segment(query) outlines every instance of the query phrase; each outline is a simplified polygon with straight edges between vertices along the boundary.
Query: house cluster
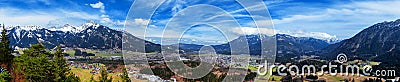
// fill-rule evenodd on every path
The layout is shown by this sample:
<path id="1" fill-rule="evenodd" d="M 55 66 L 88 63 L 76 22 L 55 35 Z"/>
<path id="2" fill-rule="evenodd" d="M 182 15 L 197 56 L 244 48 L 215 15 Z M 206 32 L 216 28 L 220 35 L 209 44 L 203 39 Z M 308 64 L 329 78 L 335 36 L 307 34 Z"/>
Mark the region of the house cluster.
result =
<path id="1" fill-rule="evenodd" d="M 148 74 L 140 74 L 138 70 L 134 70 L 128 69 L 128 72 L 131 78 L 142 80 L 146 80 L 150 82 L 177 82 L 175 78 L 171 78 L 170 80 L 165 80 L 157 76 Z"/>
<path id="2" fill-rule="evenodd" d="M 105 65 L 98 63 L 89 64 L 85 63 L 81 63 L 72 61 L 68 61 L 68 65 L 71 67 L 84 69 L 88 69 L 91 70 L 92 75 L 93 74 L 99 74 L 99 73 L 101 69 L 101 67 L 102 67 Z"/>

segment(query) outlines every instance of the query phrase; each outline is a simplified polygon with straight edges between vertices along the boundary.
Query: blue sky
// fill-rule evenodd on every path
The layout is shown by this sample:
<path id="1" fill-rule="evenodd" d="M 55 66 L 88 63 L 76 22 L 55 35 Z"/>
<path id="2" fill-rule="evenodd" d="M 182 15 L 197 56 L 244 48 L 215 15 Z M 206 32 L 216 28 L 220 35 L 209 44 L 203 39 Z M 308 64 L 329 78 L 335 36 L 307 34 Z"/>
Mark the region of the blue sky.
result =
<path id="1" fill-rule="evenodd" d="M 56 26 L 61 26 L 65 24 L 79 25 L 84 23 L 89 20 L 93 20 L 99 23 L 112 27 L 117 27 L 117 25 L 121 25 L 125 19 L 127 13 L 133 1 L 131 0 L 0 0 L 0 21 L 7 23 L 9 25 L 25 25 Z"/>
<path id="2" fill-rule="evenodd" d="M 387 0 L 383 1 L 331 0 L 275 0 L 269 1 L 264 1 L 268 8 L 270 15 L 262 16 L 266 19 L 272 19 L 275 33 L 282 33 L 302 37 L 313 37 L 323 39 L 335 38 L 344 39 L 349 38 L 363 29 L 373 24 L 385 21 L 392 21 L 400 18 L 400 14 L 399 5 L 400 1 L 391 1 Z M 89 20 L 93 20 L 101 24 L 114 28 L 122 28 L 126 17 L 134 0 L 32 0 L 28 1 L 24 0 L 0 0 L 0 21 L 10 25 L 31 25 L 52 26 L 61 26 L 65 24 L 79 25 Z M 255 33 L 254 24 L 248 12 L 243 11 L 243 7 L 237 2 L 229 0 L 201 0 L 197 1 L 181 0 L 171 0 L 163 3 L 156 11 L 151 18 L 151 20 L 147 20 L 139 15 L 131 18 L 127 23 L 132 24 L 145 25 L 149 23 L 149 29 L 147 29 L 146 36 L 155 37 L 161 37 L 166 25 L 171 17 L 188 7 L 192 7 L 199 4 L 208 4 L 222 9 L 234 18 L 242 28 L 241 29 L 247 34 Z M 212 26 L 201 25 L 197 28 L 189 29 L 188 33 L 183 37 L 193 37 L 198 39 L 211 40 L 219 40 L 224 39 L 216 29 L 212 29 Z M 230 23 L 225 23 L 229 17 L 221 17 L 225 19 L 215 20 L 222 26 L 226 26 L 225 30 L 237 30 L 239 29 Z M 163 0 L 145 0 L 145 2 L 136 1 L 139 7 L 151 7 Z M 146 12 L 146 8 L 138 8 L 132 13 L 139 13 Z M 172 32 L 183 29 L 178 26 L 175 28 L 164 30 L 168 32 Z M 217 12 L 217 10 L 209 9 L 198 9 L 202 12 Z M 184 23 L 192 19 L 175 19 L 183 22 L 176 23 Z M 263 7 L 255 5 L 254 9 Z M 188 14 L 197 14 L 193 12 L 185 12 Z M 267 31 L 271 29 L 260 29 Z M 139 27 L 132 27 L 131 28 L 136 29 Z M 270 24 L 264 24 L 267 26 Z"/>

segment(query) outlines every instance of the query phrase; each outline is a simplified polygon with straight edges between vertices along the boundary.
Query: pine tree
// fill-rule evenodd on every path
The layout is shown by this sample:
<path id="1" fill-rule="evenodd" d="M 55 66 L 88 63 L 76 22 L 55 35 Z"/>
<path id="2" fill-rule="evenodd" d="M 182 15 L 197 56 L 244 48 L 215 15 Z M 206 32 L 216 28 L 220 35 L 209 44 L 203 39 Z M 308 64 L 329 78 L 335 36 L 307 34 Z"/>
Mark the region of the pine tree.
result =
<path id="1" fill-rule="evenodd" d="M 0 64 L 2 64 L 6 65 L 6 67 L 5 65 L 6 69 L 12 69 L 11 67 L 12 61 L 14 57 L 11 53 L 11 49 L 12 50 L 10 46 L 9 47 L 9 43 L 10 43 L 8 39 L 7 30 L 6 31 L 5 26 L 3 23 L 2 27 L 3 29 L 1 33 L 0 51 Z"/>
<path id="2" fill-rule="evenodd" d="M 111 76 L 109 79 L 108 74 L 108 73 L 106 69 L 104 68 L 100 70 L 100 73 L 99 82 L 111 82 L 112 80 Z"/>
<path id="3" fill-rule="evenodd" d="M 77 76 L 74 75 L 76 74 L 70 73 L 64 81 L 57 81 L 60 82 L 80 82 L 80 78 Z"/>
<path id="4" fill-rule="evenodd" d="M 92 75 L 89 81 L 90 82 L 95 82 L 93 75 Z"/>
<path id="5" fill-rule="evenodd" d="M 59 82 L 70 82 L 79 81 L 79 78 L 75 76 L 76 75 L 70 72 L 70 68 L 68 66 L 65 58 L 64 57 L 64 53 L 63 55 L 62 50 L 60 46 L 57 46 L 56 51 L 54 55 L 53 60 L 54 64 L 53 64 L 55 72 L 54 73 L 55 77 L 54 81 Z"/>
<path id="6" fill-rule="evenodd" d="M 62 54 L 61 47 L 59 46 L 57 46 L 56 53 L 54 55 L 53 59 L 54 65 L 53 65 L 55 69 L 55 70 L 54 74 L 56 78 L 53 80 L 59 82 L 62 80 L 66 79 L 68 73 L 70 69 L 68 67 L 66 61 L 63 57 L 63 52 Z"/>
<path id="7" fill-rule="evenodd" d="M 124 67 L 122 69 L 123 74 L 121 75 L 122 81 L 123 82 L 131 82 L 131 78 L 130 80 L 127 69 Z"/>
<path id="8" fill-rule="evenodd" d="M 11 82 L 12 79 L 11 74 L 8 70 L 7 72 L 7 69 L 2 69 L 0 72 L 0 82 Z"/>
<path id="9" fill-rule="evenodd" d="M 26 50 L 23 50 L 24 53 L 14 59 L 16 66 L 17 71 L 23 75 L 25 80 L 28 81 L 46 82 L 50 81 L 59 82 L 78 82 L 80 81 L 79 77 L 75 76 L 70 70 L 68 66 L 61 50 L 61 47 L 57 47 L 56 53 L 54 55 L 48 52 L 45 47 L 41 44 L 32 44 L 30 49 Z M 51 60 L 50 57 L 54 57 Z"/>
<path id="10" fill-rule="evenodd" d="M 45 82 L 54 80 L 55 76 L 54 73 L 55 71 L 51 61 L 50 62 L 49 56 L 51 55 L 50 53 L 46 51 L 44 46 L 40 44 L 33 44 L 30 46 L 32 47 L 27 50 L 22 51 L 24 52 L 24 53 L 14 59 L 16 65 L 16 69 L 19 73 L 23 74 L 25 81 L 30 81 Z"/>

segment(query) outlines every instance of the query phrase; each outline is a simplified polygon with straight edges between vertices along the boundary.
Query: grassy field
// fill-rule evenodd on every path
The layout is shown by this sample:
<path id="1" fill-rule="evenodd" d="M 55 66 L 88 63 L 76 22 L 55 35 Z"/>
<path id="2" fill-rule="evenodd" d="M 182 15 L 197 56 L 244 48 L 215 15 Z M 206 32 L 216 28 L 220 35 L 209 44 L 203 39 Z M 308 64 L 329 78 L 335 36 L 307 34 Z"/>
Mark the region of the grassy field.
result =
<path id="1" fill-rule="evenodd" d="M 97 80 L 100 75 L 101 74 L 96 74 L 94 75 L 89 72 L 92 71 L 88 69 L 84 69 L 71 67 L 71 71 L 77 76 L 80 77 L 81 81 L 84 82 L 89 82 L 92 75 L 93 75 L 94 79 Z M 109 76 L 111 76 L 113 78 L 113 82 L 117 82 L 122 80 L 118 75 L 122 73 L 110 73 Z"/>
<path id="2" fill-rule="evenodd" d="M 87 49 L 86 51 L 85 49 L 85 52 L 92 53 L 96 55 L 97 56 L 123 56 L 123 54 L 121 53 L 115 54 L 111 54 L 105 53 L 100 51 Z M 71 55 L 69 56 L 74 56 L 75 54 L 75 50 L 68 50 L 65 52 L 64 53 Z M 54 52 L 55 51 L 51 52 L 54 53 Z"/>
<path id="3" fill-rule="evenodd" d="M 370 65 L 374 66 L 372 65 L 378 65 L 382 62 L 377 62 L 371 61 L 370 64 Z"/>
<path id="4" fill-rule="evenodd" d="M 75 55 L 75 51 L 73 50 L 68 50 L 64 53 L 71 55 L 69 56 L 74 56 Z"/>
<path id="5" fill-rule="evenodd" d="M 326 75 L 325 73 L 325 75 L 318 77 L 321 78 L 326 79 L 327 82 L 339 82 L 345 79 L 349 79 L 353 80 L 354 78 L 355 82 L 361 82 L 366 79 L 369 78 L 374 78 L 376 77 L 364 76 L 346 76 L 336 75 L 334 76 L 330 75 Z"/>
<path id="6" fill-rule="evenodd" d="M 280 81 L 282 78 L 282 76 L 278 76 L 272 75 L 269 79 L 269 81 L 272 81 L 272 79 L 275 81 Z"/>
<path id="7" fill-rule="evenodd" d="M 124 56 L 121 54 L 112 54 L 100 53 L 95 53 L 97 57 L 98 56 Z"/>
<path id="8" fill-rule="evenodd" d="M 92 53 L 96 55 L 97 56 L 123 56 L 123 54 L 121 53 L 115 54 L 111 54 L 105 53 L 100 51 L 87 49 L 86 51 L 85 49 L 85 52 Z"/>
<path id="9" fill-rule="evenodd" d="M 252 71 L 254 71 L 258 70 L 258 68 L 254 66 L 248 65 L 248 69 Z"/>
<path id="10" fill-rule="evenodd" d="M 271 75 L 273 76 L 267 75 L 263 76 L 260 77 L 260 78 L 255 81 L 256 82 L 279 82 L 283 77 L 284 76 L 279 76 Z M 273 79 L 275 81 L 272 81 L 272 77 Z M 262 78 L 264 79 L 259 79 Z M 267 77 L 268 79 L 266 79 Z M 268 77 L 269 77 L 270 78 L 268 78 Z"/>
<path id="11" fill-rule="evenodd" d="M 343 78 L 336 76 L 324 75 L 321 77 L 319 78 L 323 78 L 327 80 L 327 82 L 339 82 L 344 79 L 341 79 Z"/>

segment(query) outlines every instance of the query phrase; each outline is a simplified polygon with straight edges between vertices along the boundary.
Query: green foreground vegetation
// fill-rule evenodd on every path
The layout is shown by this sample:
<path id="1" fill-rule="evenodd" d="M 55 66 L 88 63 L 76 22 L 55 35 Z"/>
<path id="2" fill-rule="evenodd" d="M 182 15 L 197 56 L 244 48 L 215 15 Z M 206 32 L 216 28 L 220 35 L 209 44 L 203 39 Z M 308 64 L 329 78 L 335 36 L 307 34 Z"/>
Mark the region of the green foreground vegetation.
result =
<path id="1" fill-rule="evenodd" d="M 60 46 L 59 45 L 55 51 L 50 51 L 45 48 L 42 44 L 32 44 L 30 48 L 19 52 L 24 52 L 18 56 L 11 55 L 12 50 L 13 51 L 9 45 L 9 42 L 4 25 L 3 24 L 3 29 L 1 33 L 0 52 L 0 66 L 1 70 L 0 77 L 0 82 L 59 82 L 110 82 L 114 81 L 125 82 L 130 82 L 126 69 L 124 68 L 122 74 L 113 73 L 109 74 L 104 67 L 101 69 L 99 74 L 95 75 L 91 75 L 91 73 L 87 70 L 70 68 L 68 65 Z M 7 70 L 11 68 L 13 70 Z M 89 81 L 87 79 L 89 75 Z"/>

